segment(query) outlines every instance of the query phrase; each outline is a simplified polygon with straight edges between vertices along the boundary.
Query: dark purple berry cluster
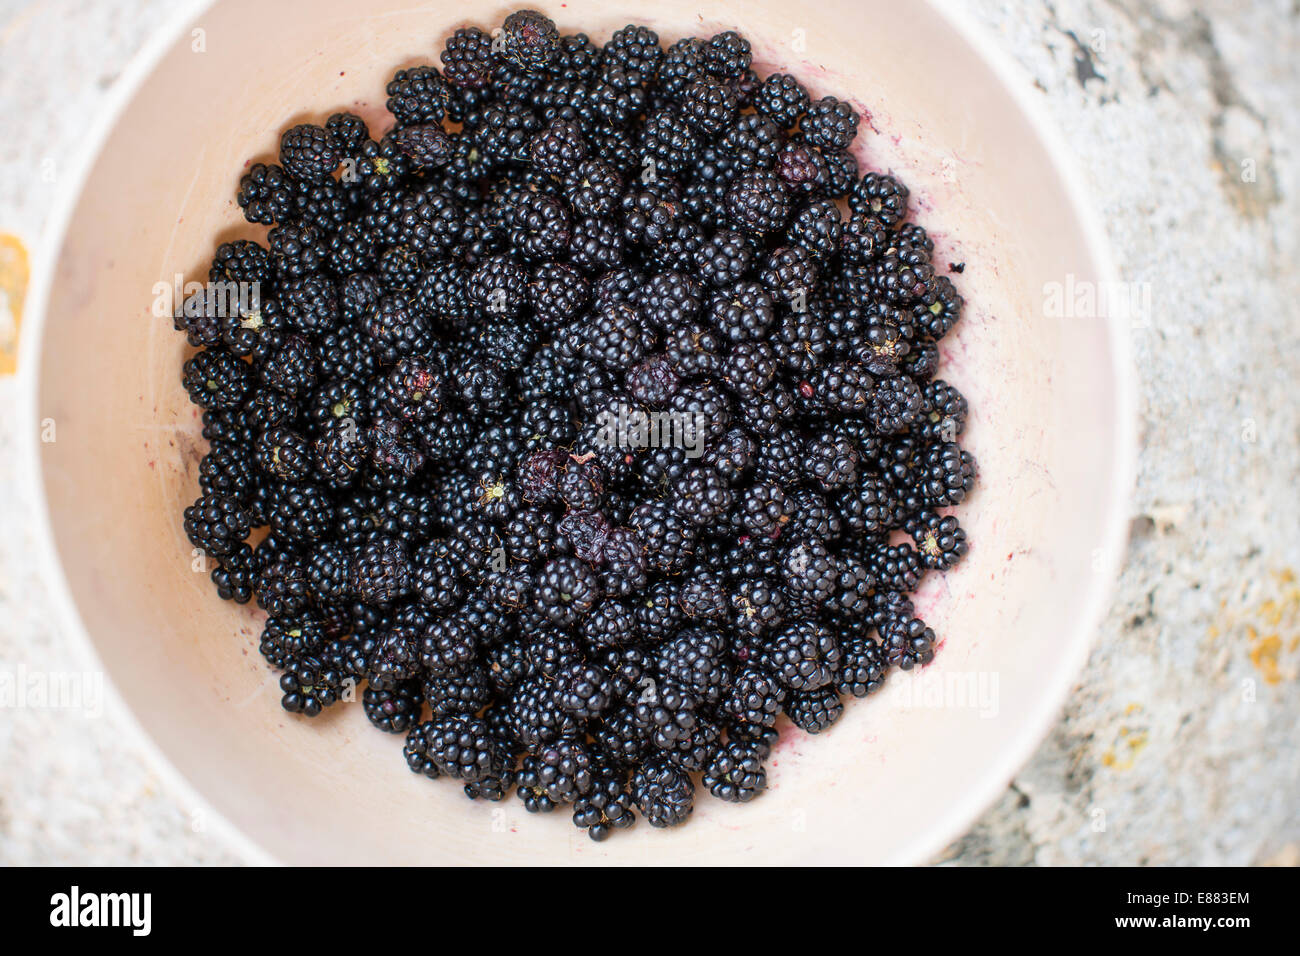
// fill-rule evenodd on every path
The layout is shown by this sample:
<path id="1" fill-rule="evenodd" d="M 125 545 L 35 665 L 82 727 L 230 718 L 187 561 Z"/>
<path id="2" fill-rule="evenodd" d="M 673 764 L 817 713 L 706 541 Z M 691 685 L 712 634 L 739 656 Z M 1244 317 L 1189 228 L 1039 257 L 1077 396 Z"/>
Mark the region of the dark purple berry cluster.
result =
<path id="1" fill-rule="evenodd" d="M 852 149 L 861 122 L 852 102 L 811 94 L 793 75 L 756 76 L 749 43 L 735 32 L 671 42 L 631 24 L 600 44 L 525 9 L 493 31 L 458 28 L 433 63 L 399 70 L 386 88 L 393 125 L 381 134 L 352 112 L 286 130 L 277 163 L 250 166 L 236 197 L 249 222 L 270 226 L 264 240 L 222 243 L 208 277 L 242 292 L 187 305 L 175 319 L 195 351 L 182 374 L 211 446 L 200 467 L 201 496 L 183 515 L 189 540 L 210 559 L 219 596 L 266 610 L 259 651 L 282 673 L 283 707 L 309 717 L 340 701 L 359 700 L 375 727 L 402 736 L 411 771 L 461 781 L 469 797 L 502 800 L 512 789 L 530 812 L 564 808 L 596 840 L 642 816 L 656 828 L 683 823 L 701 786 L 723 801 L 748 801 L 763 791 L 780 720 L 819 734 L 841 717 L 844 699 L 872 694 L 892 671 L 929 663 L 936 641 L 908 598 L 928 572 L 949 570 L 968 549 L 953 508 L 973 489 L 975 461 L 960 445 L 968 403 L 939 377 L 939 343 L 959 319 L 963 303 L 922 227 L 908 221 L 908 191 L 892 174 L 860 169 Z"/>

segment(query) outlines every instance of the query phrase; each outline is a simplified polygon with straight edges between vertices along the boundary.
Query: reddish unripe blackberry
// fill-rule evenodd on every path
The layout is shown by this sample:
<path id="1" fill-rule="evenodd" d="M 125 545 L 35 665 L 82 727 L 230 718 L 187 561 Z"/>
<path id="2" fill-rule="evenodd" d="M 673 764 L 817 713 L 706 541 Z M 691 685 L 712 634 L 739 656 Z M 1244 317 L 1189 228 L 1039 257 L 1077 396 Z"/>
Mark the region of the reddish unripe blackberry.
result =
<path id="1" fill-rule="evenodd" d="M 556 55 L 560 41 L 559 33 L 554 22 L 543 14 L 533 10 L 520 10 L 508 16 L 502 26 L 503 54 L 509 63 L 529 73 L 537 73 L 545 69 Z"/>

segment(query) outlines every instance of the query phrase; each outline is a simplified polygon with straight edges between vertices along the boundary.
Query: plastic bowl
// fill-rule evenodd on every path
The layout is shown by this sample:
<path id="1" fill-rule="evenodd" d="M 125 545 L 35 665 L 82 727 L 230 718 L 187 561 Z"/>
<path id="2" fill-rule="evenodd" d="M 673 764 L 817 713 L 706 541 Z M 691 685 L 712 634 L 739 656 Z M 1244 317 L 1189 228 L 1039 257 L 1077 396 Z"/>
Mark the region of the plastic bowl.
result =
<path id="1" fill-rule="evenodd" d="M 180 513 L 196 495 L 196 469 L 204 448 L 198 415 L 178 381 L 187 345 L 151 308 L 156 283 L 203 275 L 216 239 L 260 234 L 243 222 L 232 196 L 247 160 L 270 157 L 285 126 L 350 106 L 384 129 L 384 83 L 397 66 L 432 60 L 449 30 L 463 22 L 498 23 L 507 9 L 480 5 L 224 0 L 196 20 L 166 29 L 125 78 L 52 229 L 26 338 L 35 486 L 47 514 L 50 574 L 72 631 L 86 636 L 132 720 L 199 807 L 211 807 L 254 859 L 306 863 L 666 863 L 917 862 L 938 850 L 992 800 L 1046 732 L 1083 661 L 1120 558 L 1134 446 L 1126 329 L 1073 295 L 1113 281 L 1101 235 L 1023 81 L 1006 73 L 976 33 L 929 4 L 879 0 L 806 4 L 661 2 L 639 8 L 576 0 L 549 9 L 564 31 L 584 30 L 600 41 L 630 20 L 651 24 L 667 40 L 736 27 L 753 41 L 757 68 L 793 71 L 817 93 L 854 97 L 869 118 L 858 141 L 863 167 L 896 170 L 912 189 L 915 218 L 935 236 L 938 262 L 967 263 L 957 282 L 969 305 L 964 320 L 945 342 L 942 375 L 965 391 L 973 411 L 965 442 L 979 460 L 980 486 L 960 512 L 974 545 L 959 571 L 927 580 L 918 607 L 944 641 L 934 664 L 919 675 L 894 675 L 879 696 L 852 704 L 841 723 L 815 740 L 787 728 L 770 763 L 770 793 L 743 807 L 700 796 L 691 825 L 667 832 L 641 825 L 597 846 L 559 814 L 530 818 L 519 803 L 469 803 L 456 785 L 417 778 L 403 767 L 400 739 L 370 730 L 359 705 L 341 705 L 312 722 L 280 710 L 276 678 L 255 651 L 261 614 L 216 600 L 206 574 L 194 571 Z M 1050 306 L 1052 291 L 1066 293 L 1064 309 Z"/>

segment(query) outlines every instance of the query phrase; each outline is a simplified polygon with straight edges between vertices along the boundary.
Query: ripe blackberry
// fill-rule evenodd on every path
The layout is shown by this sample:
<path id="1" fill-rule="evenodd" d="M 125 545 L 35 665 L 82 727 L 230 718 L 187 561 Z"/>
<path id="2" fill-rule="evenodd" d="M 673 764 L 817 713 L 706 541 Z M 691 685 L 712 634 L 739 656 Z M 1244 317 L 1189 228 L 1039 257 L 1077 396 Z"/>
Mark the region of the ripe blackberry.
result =
<path id="1" fill-rule="evenodd" d="M 669 359 L 664 355 L 651 357 L 632 368 L 627 374 L 626 383 L 629 394 L 636 402 L 652 407 L 662 407 L 668 404 L 677 390 L 680 383 L 680 378 Z"/>
<path id="2" fill-rule="evenodd" d="M 829 552 L 822 541 L 816 538 L 805 541 L 799 541 L 783 551 L 780 557 L 779 573 L 791 601 L 811 611 L 821 607 L 835 595 L 838 576 L 838 562 Z"/>
<path id="3" fill-rule="evenodd" d="M 717 472 L 707 468 L 700 467 L 687 472 L 673 486 L 673 498 L 675 510 L 691 523 L 699 527 L 713 524 L 730 509 L 734 496 L 730 487 Z"/>
<path id="4" fill-rule="evenodd" d="M 337 167 L 341 157 L 329 133 L 322 127 L 309 124 L 302 124 L 293 127 L 283 133 L 280 142 L 280 165 L 290 176 L 304 183 L 318 183 L 330 176 Z"/>
<path id="5" fill-rule="evenodd" d="M 694 804 L 694 785 L 688 773 L 677 767 L 666 757 L 643 762 L 632 775 L 631 790 L 634 801 L 648 823 L 657 828 L 662 828 L 679 825 L 685 822 L 692 812 Z"/>
<path id="6" fill-rule="evenodd" d="M 328 234 L 320 227 L 311 223 L 283 222 L 270 230 L 267 239 L 278 276 L 283 279 L 302 277 L 321 271 L 329 256 Z"/>
<path id="7" fill-rule="evenodd" d="M 638 506 L 629 517 L 629 525 L 638 535 L 645 548 L 645 559 L 647 567 L 668 574 L 678 573 L 686 567 L 693 552 L 697 536 L 696 528 L 663 501 L 650 501 Z"/>
<path id="8" fill-rule="evenodd" d="M 311 483 L 282 486 L 276 495 L 271 509 L 270 522 L 273 531 L 284 540 L 302 542 L 312 542 L 324 537 L 329 533 L 333 520 L 333 507 L 329 494 L 319 486 Z"/>
<path id="9" fill-rule="evenodd" d="M 280 688 L 282 692 L 281 705 L 287 711 L 309 717 L 318 716 L 324 708 L 337 702 L 349 693 L 355 686 L 355 678 L 338 667 L 336 663 L 318 654 L 308 654 L 291 658 L 286 662 L 285 671 L 280 680 Z"/>
<path id="10" fill-rule="evenodd" d="M 260 368 L 260 379 L 267 385 L 296 401 L 307 397 L 314 387 L 318 378 L 317 352 L 309 339 L 304 336 L 293 334 L 285 337 L 264 360 Z"/>
<path id="11" fill-rule="evenodd" d="M 439 673 L 425 675 L 419 686 L 423 702 L 429 705 L 432 716 L 457 715 L 467 716 L 477 714 L 492 701 L 492 690 L 486 671 L 478 663 L 474 662 L 463 667 Z"/>
<path id="12" fill-rule="evenodd" d="M 682 632 L 672 640 L 658 648 L 656 662 L 661 680 L 668 681 L 684 689 L 693 697 L 707 704 L 715 703 L 721 696 L 729 676 L 723 660 L 726 647 L 725 638 L 718 632 L 701 629 L 690 629 Z"/>
<path id="13" fill-rule="evenodd" d="M 547 67 L 555 57 L 559 46 L 560 37 L 554 22 L 544 15 L 534 10 L 520 10 L 507 17 L 502 26 L 502 52 L 508 62 L 527 73 L 539 73 Z"/>
<path id="14" fill-rule="evenodd" d="M 760 794 L 767 786 L 767 778 L 759 745 L 744 741 L 730 741 L 722 747 L 705 768 L 702 777 L 702 784 L 717 798 L 730 802 L 747 802 Z"/>
<path id="15" fill-rule="evenodd" d="M 507 762 L 508 753 L 504 742 L 494 736 L 486 721 L 472 716 L 447 715 L 419 724 L 408 733 L 406 749 L 408 765 L 417 754 L 432 763 L 440 774 L 473 783 L 480 783 L 505 776 L 509 770 Z"/>
<path id="16" fill-rule="evenodd" d="M 429 66 L 417 66 L 409 69 L 399 70 L 387 85 L 387 108 L 395 117 L 399 126 L 409 126 L 439 123 L 444 117 L 448 95 L 446 82 L 436 68 Z"/>
<path id="17" fill-rule="evenodd" d="M 647 27 L 630 24 L 613 34 L 603 48 L 603 74 L 607 81 L 616 82 L 620 86 L 644 87 L 654 83 L 665 53 L 660 45 L 658 35 Z"/>
<path id="18" fill-rule="evenodd" d="M 211 572 L 210 576 L 220 598 L 240 604 L 246 604 L 252 597 L 255 577 L 253 570 L 252 551 L 247 545 L 242 544 L 229 553 L 219 557 Z"/>
<path id="19" fill-rule="evenodd" d="M 887 677 L 889 665 L 885 661 L 880 645 L 866 636 L 854 635 L 843 642 L 841 667 L 836 677 L 834 688 L 838 693 L 860 698 L 879 690 Z"/>
<path id="20" fill-rule="evenodd" d="M 874 393 L 872 377 L 862 364 L 854 362 L 837 362 L 817 370 L 797 386 L 796 394 L 814 407 L 844 413 L 861 413 L 870 407 Z"/>
<path id="21" fill-rule="evenodd" d="M 202 493 L 206 495 L 216 493 L 233 499 L 245 507 L 250 503 L 260 481 L 251 456 L 243 443 L 233 439 L 217 439 L 212 441 L 208 454 L 201 460 L 199 468 L 199 482 Z"/>
<path id="22" fill-rule="evenodd" d="M 908 376 L 894 376 L 879 379 L 872 393 L 869 417 L 873 426 L 881 434 L 895 434 L 906 430 L 921 417 L 924 409 L 924 400 L 917 385 Z"/>
<path id="23" fill-rule="evenodd" d="M 835 257 L 842 249 L 844 227 L 838 208 L 829 200 L 814 200 L 796 210 L 787 231 L 787 238 L 792 242 L 808 250 L 818 259 L 824 261 Z"/>
<path id="24" fill-rule="evenodd" d="M 925 447 L 917 464 L 919 483 L 918 492 L 934 507 L 960 504 L 974 487 L 974 458 L 954 442 L 939 442 Z"/>
<path id="25" fill-rule="evenodd" d="M 623 179 L 615 167 L 603 160 L 590 158 L 565 171 L 563 185 L 564 193 L 577 217 L 606 217 L 616 208 L 623 189 Z"/>
<path id="26" fill-rule="evenodd" d="M 936 276 L 931 279 L 913 307 L 913 312 L 917 325 L 924 334 L 935 340 L 940 339 L 950 331 L 959 319 L 964 300 L 957 292 L 951 280 L 946 276 Z"/>
<path id="27" fill-rule="evenodd" d="M 574 718 L 559 707 L 555 700 L 553 685 L 546 677 L 531 677 L 516 686 L 506 705 L 510 728 L 516 739 L 527 749 L 534 752 L 551 743 L 575 736 L 578 726 Z"/>
<path id="28" fill-rule="evenodd" d="M 653 345 L 654 336 L 642 323 L 635 308 L 623 303 L 610 303 L 599 307 L 585 330 L 584 355 L 614 371 L 621 371 L 641 360 Z"/>
<path id="29" fill-rule="evenodd" d="M 677 743 L 694 732 L 697 722 L 697 711 L 700 706 L 700 701 L 683 688 L 663 680 L 647 683 L 633 706 L 634 721 L 650 736 L 651 743 L 660 750 L 672 749 Z"/>
<path id="30" fill-rule="evenodd" d="M 572 818 L 576 827 L 586 830 L 591 839 L 598 842 L 607 839 L 613 829 L 624 829 L 636 823 L 627 771 L 603 760 L 596 759 L 592 763 L 590 773 L 592 783 L 588 792 L 577 797 L 574 801 Z"/>
<path id="31" fill-rule="evenodd" d="M 747 637 L 756 637 L 776 629 L 784 622 L 786 615 L 786 600 L 778 587 L 764 577 L 741 578 L 736 582 L 730 598 L 733 628 L 737 634 Z"/>
<path id="32" fill-rule="evenodd" d="M 786 704 L 786 712 L 794 725 L 810 734 L 817 734 L 829 728 L 843 713 L 844 708 L 835 688 L 826 687 L 816 690 L 792 695 Z"/>
<path id="33" fill-rule="evenodd" d="M 586 561 L 572 557 L 554 558 L 543 567 L 537 578 L 535 596 L 538 609 L 551 621 L 562 626 L 571 626 L 594 607 L 600 596 L 600 581 L 596 573 Z"/>
<path id="34" fill-rule="evenodd" d="M 254 456 L 259 466 L 270 475 L 282 481 L 294 482 L 303 480 L 311 474 L 313 462 L 311 446 L 303 436 L 285 426 L 277 426 L 262 433 L 254 450 Z"/>
<path id="35" fill-rule="evenodd" d="M 714 137 L 732 124 L 737 113 L 738 106 L 736 94 L 729 86 L 711 77 L 703 77 L 691 84 L 684 92 L 682 100 L 683 111 L 687 122 L 706 136 Z"/>
<path id="36" fill-rule="evenodd" d="M 571 233 L 570 218 L 566 203 L 561 199 L 539 193 L 523 193 L 510 208 L 508 218 L 510 242 L 512 248 L 529 261 L 548 259 L 563 253 L 569 242 Z"/>
<path id="37" fill-rule="evenodd" d="M 266 610 L 271 616 L 285 616 L 299 613 L 310 603 L 311 595 L 306 567 L 301 554 L 293 551 L 282 551 L 264 557 L 259 547 L 256 562 L 255 587 L 258 605 Z"/>
<path id="38" fill-rule="evenodd" d="M 880 641 L 886 663 L 907 671 L 919 664 L 923 666 L 933 660 L 934 654 L 935 634 L 920 619 L 912 617 L 897 617 L 887 620 L 880 630 Z"/>
<path id="39" fill-rule="evenodd" d="M 918 514 L 908 521 L 906 529 L 916 543 L 917 553 L 925 566 L 930 569 L 947 570 L 963 558 L 967 550 L 966 534 L 954 516 L 941 516 L 931 511 L 926 511 Z"/>
<path id="40" fill-rule="evenodd" d="M 592 216 L 583 216 L 574 221 L 569 248 L 570 263 L 586 272 L 595 273 L 614 268 L 621 264 L 624 256 L 623 239 L 620 231 L 614 223 L 606 219 Z"/>
<path id="41" fill-rule="evenodd" d="M 183 517 L 184 529 L 194 547 L 214 556 L 228 555 L 237 550 L 239 545 L 249 534 L 251 527 L 248 511 L 242 507 L 232 498 L 218 494 L 205 494 L 185 509 Z"/>
<path id="42" fill-rule="evenodd" d="M 795 692 L 814 690 L 831 683 L 840 666 L 841 654 L 838 642 L 826 628 L 813 620 L 805 620 L 789 626 L 774 636 L 762 655 L 762 663 L 776 674 L 785 686 Z"/>
<path id="43" fill-rule="evenodd" d="M 420 662 L 429 673 L 444 673 L 464 668 L 474 659 L 476 647 L 475 636 L 462 617 L 454 616 L 431 620 L 420 642 Z"/>
<path id="44" fill-rule="evenodd" d="M 241 179 L 237 196 L 237 202 L 249 223 L 271 225 L 287 221 L 293 216 L 298 191 L 296 185 L 281 166 L 258 163 L 251 166 Z"/>
<path id="45" fill-rule="evenodd" d="M 778 126 L 766 117 L 759 114 L 747 114 L 741 116 L 731 128 L 725 132 L 718 142 L 718 147 L 732 162 L 737 171 L 770 170 L 786 138 Z"/>
<path id="46" fill-rule="evenodd" d="M 914 433 L 930 442 L 954 442 L 964 431 L 968 410 L 967 402 L 958 390 L 942 380 L 931 380 L 922 387 L 923 409 L 921 417 L 913 426 Z"/>
<path id="47" fill-rule="evenodd" d="M 565 555 L 573 555 L 598 567 L 603 562 L 603 546 L 610 529 L 609 521 L 599 511 L 583 510 L 571 510 L 554 525 L 556 551 Z"/>
<path id="48" fill-rule="evenodd" d="M 183 382 L 192 403 L 203 408 L 217 410 L 233 408 L 242 403 L 250 388 L 250 375 L 248 365 L 222 349 L 210 348 L 196 354 L 183 365 Z"/>
<path id="49" fill-rule="evenodd" d="M 405 734 L 420 717 L 421 701 L 417 685 L 412 680 L 396 684 L 392 689 L 378 689 L 367 687 L 362 696 L 363 709 L 371 724 L 383 732 Z"/>
<path id="50" fill-rule="evenodd" d="M 908 188 L 891 175 L 868 172 L 853 187 L 848 196 L 848 202 L 851 210 L 858 215 L 875 217 L 887 227 L 893 227 L 907 217 Z"/>
<path id="51" fill-rule="evenodd" d="M 741 233 L 723 229 L 715 232 L 695 253 L 695 263 L 703 277 L 713 285 L 724 288 L 732 286 L 747 273 L 752 263 L 752 249 L 750 243 Z"/>
<path id="52" fill-rule="evenodd" d="M 915 590 L 923 574 L 923 565 L 916 551 L 909 544 L 900 544 L 881 548 L 876 551 L 871 568 L 872 575 L 881 587 L 891 591 L 908 592 Z"/>
<path id="53" fill-rule="evenodd" d="M 635 293 L 635 302 L 645 322 L 656 328 L 671 329 L 695 317 L 702 307 L 703 299 L 698 284 L 689 277 L 677 271 L 668 271 L 652 275 Z"/>
<path id="54" fill-rule="evenodd" d="M 607 595 L 625 597 L 637 593 L 644 587 L 647 579 L 644 547 L 638 534 L 628 528 L 614 528 L 606 537 L 602 551 L 605 562 L 600 578 L 602 589 Z"/>
<path id="55" fill-rule="evenodd" d="M 820 148 L 835 150 L 845 150 L 850 146 L 856 135 L 859 123 L 859 115 L 849 104 L 830 96 L 826 96 L 810 104 L 800 122 L 800 132 L 809 143 Z"/>
<path id="56" fill-rule="evenodd" d="M 854 485 L 857 481 L 860 456 L 856 446 L 845 436 L 832 431 L 825 431 L 810 438 L 805 446 L 801 463 L 804 473 L 815 479 L 822 488 L 827 490 Z"/>
<path id="57" fill-rule="evenodd" d="M 664 343 L 665 357 L 676 373 L 683 377 L 708 376 L 721 368 L 721 356 L 725 349 L 725 343 L 720 333 L 712 328 L 696 322 L 688 322 L 673 329 L 666 334 Z"/>
<path id="58" fill-rule="evenodd" d="M 784 527 L 795 514 L 794 503 L 779 485 L 770 481 L 759 481 L 749 487 L 744 493 L 741 504 L 741 523 L 747 533 L 759 538 L 774 538 L 780 535 Z"/>
<path id="59" fill-rule="evenodd" d="M 376 607 L 388 607 L 407 594 L 411 586 L 411 567 L 407 551 L 399 540 L 376 536 L 358 551 L 351 563 L 350 588 L 359 600 Z"/>
<path id="60" fill-rule="evenodd" d="M 556 677 L 556 702 L 565 711 L 580 719 L 588 719 L 600 714 L 610 705 L 612 689 L 607 673 L 596 665 L 576 662 L 560 670 Z"/>
<path id="61" fill-rule="evenodd" d="M 767 342 L 741 341 L 734 344 L 722 365 L 722 375 L 734 393 L 743 399 L 752 399 L 767 390 L 780 370 L 780 362 L 774 349 Z"/>
<path id="62" fill-rule="evenodd" d="M 469 90 L 480 90 L 490 82 L 493 64 L 492 37 L 487 33 L 473 26 L 456 30 L 448 40 L 440 54 L 444 74 L 448 83 L 457 88 Z"/>
<path id="63" fill-rule="evenodd" d="M 726 199 L 728 215 L 741 231 L 760 237 L 783 230 L 791 212 L 791 206 L 786 187 L 777 175 L 761 170 L 747 173 L 737 179 L 727 193 Z"/>
<path id="64" fill-rule="evenodd" d="M 798 80 L 788 74 L 773 73 L 766 78 L 754 98 L 753 106 L 756 110 L 769 118 L 783 130 L 793 127 L 797 119 L 809 108 L 811 101 L 808 93 Z"/>
<path id="65" fill-rule="evenodd" d="M 684 614 L 692 620 L 705 621 L 719 621 L 728 614 L 729 600 L 725 582 L 719 574 L 707 569 L 697 569 L 683 584 L 677 598 Z"/>
<path id="66" fill-rule="evenodd" d="M 714 293 L 709 305 L 711 322 L 729 341 L 736 342 L 757 340 L 763 337 L 776 318 L 771 298 L 762 286 L 754 282 L 742 281 Z"/>
<path id="67" fill-rule="evenodd" d="M 313 474 L 318 480 L 332 489 L 339 490 L 349 488 L 360 476 L 369 457 L 369 452 L 355 423 L 337 419 L 331 421 L 322 429 L 313 446 Z"/>
<path id="68" fill-rule="evenodd" d="M 849 488 L 838 500 L 838 509 L 849 530 L 858 535 L 878 535 L 897 526 L 899 518 L 899 505 L 896 495 L 888 481 L 876 475 L 867 475 L 857 484 Z"/>
<path id="69" fill-rule="evenodd" d="M 529 145 L 530 157 L 533 165 L 542 171 L 556 177 L 563 177 L 575 171 L 586 155 L 586 146 L 581 130 L 576 123 L 563 119 L 557 119 L 551 121 L 543 130 L 534 136 Z"/>

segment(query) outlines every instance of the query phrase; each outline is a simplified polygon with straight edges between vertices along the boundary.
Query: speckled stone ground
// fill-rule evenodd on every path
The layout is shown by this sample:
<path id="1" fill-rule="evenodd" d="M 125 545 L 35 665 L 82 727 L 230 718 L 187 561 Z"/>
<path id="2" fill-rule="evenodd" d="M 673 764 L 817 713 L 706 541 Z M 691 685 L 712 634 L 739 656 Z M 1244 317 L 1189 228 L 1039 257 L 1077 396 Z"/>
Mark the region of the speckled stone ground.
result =
<path id="1" fill-rule="evenodd" d="M 1127 564 L 1096 647 L 1059 723 L 1002 798 L 937 860 L 947 864 L 1300 863 L 1300 697 L 1296 696 L 1300 657 L 1300 498 L 1300 405 L 1292 398 L 1300 367 L 1300 171 L 1296 144 L 1300 142 L 1300 4 L 1295 1 L 1067 0 L 1007 3 L 974 0 L 962 6 L 1035 84 L 1079 159 L 1127 280 L 1150 284 L 1154 313 L 1151 326 L 1133 331 L 1141 393 L 1141 455 Z M 143 756 L 125 742 L 115 719 L 37 707 L 0 710 L 0 863 L 233 863 L 240 858 L 164 785 Z M 0 0 L 0 182 L 0 232 L 15 233 L 32 248 L 49 213 L 65 155 L 131 55 L 181 3 L 162 0 Z M 75 646 L 54 628 L 45 589 L 28 564 L 32 534 L 14 457 L 16 381 L 0 381 L 0 671 L 69 669 Z"/>

